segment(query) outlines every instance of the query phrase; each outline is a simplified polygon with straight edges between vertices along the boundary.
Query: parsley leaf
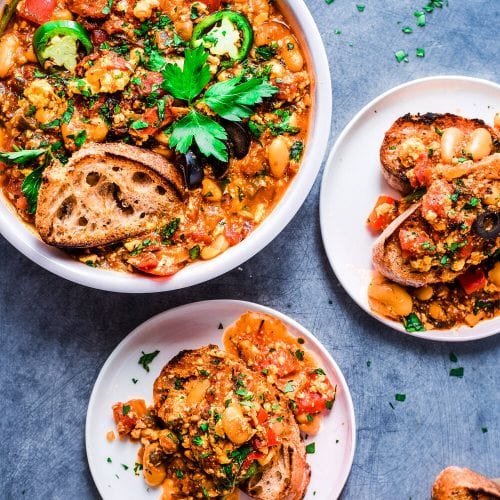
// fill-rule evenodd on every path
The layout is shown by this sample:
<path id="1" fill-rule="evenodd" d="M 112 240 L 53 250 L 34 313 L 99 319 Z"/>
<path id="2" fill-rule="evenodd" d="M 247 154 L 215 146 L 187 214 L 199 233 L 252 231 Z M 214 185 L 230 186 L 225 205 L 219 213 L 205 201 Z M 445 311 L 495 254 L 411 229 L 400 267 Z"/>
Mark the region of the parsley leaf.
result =
<path id="1" fill-rule="evenodd" d="M 218 123 L 212 119 L 192 109 L 192 111 L 173 125 L 169 145 L 176 148 L 178 152 L 185 154 L 191 146 L 194 139 L 201 153 L 207 156 L 211 155 L 224 162 L 228 160 L 228 154 L 226 146 L 223 141 L 227 139 L 227 134 L 224 128 Z"/>
<path id="2" fill-rule="evenodd" d="M 7 163 L 14 163 L 18 165 L 23 165 L 28 163 L 32 161 L 40 156 L 46 152 L 46 149 L 30 149 L 26 150 L 20 150 L 12 152 L 0 152 L 0 161 L 3 161 Z"/>
<path id="3" fill-rule="evenodd" d="M 39 191 L 42 181 L 42 174 L 45 166 L 43 165 L 33 170 L 24 180 L 22 184 L 21 189 L 27 200 L 30 214 L 34 214 L 36 212 L 38 195 Z"/>
<path id="4" fill-rule="evenodd" d="M 165 80 L 162 84 L 162 88 L 169 92 L 174 97 L 185 100 L 189 103 L 200 93 L 210 80 L 211 76 L 209 66 L 206 62 L 209 54 L 200 46 L 194 49 L 186 49 L 184 65 L 182 71 L 177 64 L 167 64 L 162 73 Z"/>
<path id="5" fill-rule="evenodd" d="M 139 359 L 138 364 L 141 364 L 144 369 L 148 372 L 150 371 L 149 366 L 149 365 L 159 353 L 161 351 L 157 350 L 154 351 L 150 353 L 146 353 L 143 351 L 141 351 L 142 355 Z"/>
<path id="6" fill-rule="evenodd" d="M 213 111 L 225 119 L 232 121 L 239 121 L 243 118 L 248 118 L 253 114 L 253 110 L 249 107 L 262 102 L 263 98 L 270 97 L 276 93 L 278 89 L 270 84 L 262 78 L 252 78 L 242 83 L 240 76 L 232 79 L 216 83 L 207 90 L 203 98 L 203 102 L 209 106 Z"/>

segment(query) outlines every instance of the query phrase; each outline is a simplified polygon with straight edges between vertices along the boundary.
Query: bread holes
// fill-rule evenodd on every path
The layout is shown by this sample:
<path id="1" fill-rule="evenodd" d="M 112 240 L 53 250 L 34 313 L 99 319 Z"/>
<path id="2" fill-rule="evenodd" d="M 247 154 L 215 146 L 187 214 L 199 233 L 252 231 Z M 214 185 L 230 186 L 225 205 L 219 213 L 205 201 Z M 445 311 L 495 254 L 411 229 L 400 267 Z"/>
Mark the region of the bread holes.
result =
<path id="1" fill-rule="evenodd" d="M 57 217 L 61 220 L 67 217 L 71 214 L 76 203 L 76 198 L 73 196 L 69 196 L 62 202 L 57 212 Z"/>
<path id="2" fill-rule="evenodd" d="M 99 173 L 95 172 L 91 172 L 87 174 L 86 178 L 86 182 L 88 185 L 93 187 L 93 186 L 97 185 L 100 179 L 100 177 Z"/>
<path id="3" fill-rule="evenodd" d="M 139 172 L 134 172 L 132 176 L 132 180 L 134 183 L 147 185 L 145 184 L 150 184 L 152 181 L 151 177 L 147 174 L 143 172 L 137 171 Z"/>
<path id="4" fill-rule="evenodd" d="M 156 192 L 160 195 L 162 196 L 166 194 L 166 189 L 163 187 L 159 185 L 157 185 L 156 188 Z"/>
<path id="5" fill-rule="evenodd" d="M 82 216 L 78 219 L 78 225 L 83 227 L 87 226 L 88 222 L 87 218 Z"/>

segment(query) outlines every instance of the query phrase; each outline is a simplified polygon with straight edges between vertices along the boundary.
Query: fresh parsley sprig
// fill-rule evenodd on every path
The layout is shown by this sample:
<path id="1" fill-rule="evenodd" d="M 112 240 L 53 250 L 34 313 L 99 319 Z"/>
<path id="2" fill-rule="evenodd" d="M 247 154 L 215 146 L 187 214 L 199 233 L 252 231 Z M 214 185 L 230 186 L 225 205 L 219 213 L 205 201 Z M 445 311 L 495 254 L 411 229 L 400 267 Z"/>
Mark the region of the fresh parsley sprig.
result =
<path id="1" fill-rule="evenodd" d="M 0 152 L 0 161 L 10 164 L 23 165 L 30 163 L 46 152 L 48 148 L 39 148 L 41 149 L 19 150 L 11 152 Z"/>
<path id="2" fill-rule="evenodd" d="M 253 112 L 252 107 L 278 92 L 277 88 L 271 85 L 263 78 L 253 78 L 243 81 L 243 77 L 239 76 L 210 86 L 202 97 L 196 101 L 211 78 L 209 63 L 207 64 L 208 54 L 201 45 L 195 49 L 186 48 L 184 64 L 182 69 L 175 64 L 167 64 L 162 72 L 164 80 L 161 86 L 175 98 L 187 101 L 190 112 L 179 121 L 174 123 L 171 127 L 170 146 L 175 148 L 178 152 L 185 154 L 195 141 L 202 155 L 213 156 L 222 161 L 228 161 L 228 153 L 226 144 L 227 134 L 225 130 L 218 122 L 194 108 L 200 104 L 205 104 L 216 114 L 229 121 L 240 121 L 251 116 Z"/>

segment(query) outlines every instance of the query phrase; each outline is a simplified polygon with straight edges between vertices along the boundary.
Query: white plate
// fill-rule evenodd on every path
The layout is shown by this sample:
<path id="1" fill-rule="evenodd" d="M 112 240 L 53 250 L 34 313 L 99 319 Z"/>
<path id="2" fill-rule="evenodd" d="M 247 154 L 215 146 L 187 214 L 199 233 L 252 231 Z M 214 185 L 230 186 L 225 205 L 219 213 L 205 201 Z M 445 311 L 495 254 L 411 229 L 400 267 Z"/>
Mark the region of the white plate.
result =
<path id="1" fill-rule="evenodd" d="M 500 331 L 500 318 L 481 322 L 473 328 L 465 327 L 448 330 L 436 330 L 425 332 L 407 333 L 401 324 L 381 317 L 372 313 L 368 305 L 367 288 L 372 276 L 371 250 L 375 237 L 366 229 L 366 219 L 380 194 L 398 195 L 386 183 L 382 177 L 379 159 L 379 149 L 386 131 L 397 118 L 407 113 L 448 112 L 471 118 L 480 118 L 492 125 L 495 112 L 500 112 L 500 86 L 491 82 L 474 78 L 453 76 L 439 76 L 412 81 L 392 89 L 373 100 L 356 115 L 339 136 L 329 156 L 322 181 L 320 197 L 320 217 L 322 237 L 328 258 L 337 277 L 349 295 L 367 312 L 387 326 L 414 336 L 428 339 L 446 341 L 463 341 L 474 340 L 495 334 Z"/>
<path id="2" fill-rule="evenodd" d="M 222 330 L 219 325 L 226 327 L 248 310 L 263 312 L 274 316 L 285 322 L 291 333 L 306 339 L 305 345 L 316 357 L 337 389 L 337 396 L 331 412 L 323 418 L 320 433 L 307 441 L 315 441 L 317 451 L 307 457 L 313 471 L 306 499 L 334 499 L 339 495 L 347 479 L 352 463 L 355 446 L 355 420 L 351 396 L 341 371 L 326 350 L 310 332 L 290 318 L 272 309 L 248 302 L 227 300 L 215 300 L 194 303 L 172 309 L 155 316 L 138 327 L 119 344 L 106 361 L 96 381 L 89 403 L 86 422 L 86 448 L 90 470 L 100 494 L 104 499 L 129 498 L 136 500 L 158 500 L 161 495 L 160 489 L 147 488 L 142 477 L 134 475 L 133 469 L 139 446 L 128 441 L 116 440 L 110 443 L 106 439 L 106 432 L 115 429 L 111 408 L 115 402 L 136 398 L 144 398 L 148 404 L 152 402 L 152 387 L 163 366 L 182 349 L 196 348 L 211 343 L 221 345 Z M 157 350 L 161 351 L 151 364 L 149 374 L 137 363 L 142 351 L 151 352 Z M 138 380 L 137 384 L 132 383 L 133 378 Z M 241 500 L 249 498 L 242 494 Z M 128 467 L 126 471 L 122 464 Z"/>

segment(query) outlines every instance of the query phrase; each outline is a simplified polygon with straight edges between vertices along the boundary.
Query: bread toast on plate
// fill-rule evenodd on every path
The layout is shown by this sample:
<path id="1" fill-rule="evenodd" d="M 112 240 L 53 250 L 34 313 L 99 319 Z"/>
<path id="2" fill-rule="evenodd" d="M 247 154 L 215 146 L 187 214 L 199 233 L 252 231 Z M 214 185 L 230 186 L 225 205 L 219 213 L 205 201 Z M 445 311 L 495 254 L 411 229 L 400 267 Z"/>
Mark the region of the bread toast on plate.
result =
<path id="1" fill-rule="evenodd" d="M 380 150 L 380 157 L 383 175 L 389 185 L 401 193 L 406 194 L 422 185 L 422 180 L 419 176 L 418 168 L 420 163 L 425 163 L 425 168 L 432 168 L 442 162 L 442 144 L 443 132 L 449 128 L 457 128 L 461 133 L 461 137 L 454 146 L 454 156 L 461 161 L 464 156 L 467 160 L 470 156 L 467 150 L 473 132 L 479 128 L 487 130 L 491 137 L 491 148 L 490 153 L 500 152 L 500 132 L 489 126 L 479 119 L 469 119 L 449 113 L 444 114 L 426 113 L 424 114 L 406 114 L 395 121 L 385 134 Z"/>
<path id="2" fill-rule="evenodd" d="M 484 221 L 490 218 L 498 220 L 500 209 L 500 154 L 496 153 L 470 166 L 467 176 L 450 180 L 438 179 L 430 185 L 420 201 L 409 208 L 393 221 L 382 233 L 376 241 L 373 248 L 373 262 L 376 269 L 383 275 L 399 284 L 416 287 L 439 282 L 447 282 L 464 273 L 469 267 L 479 264 L 497 251 L 500 246 L 500 237 L 497 232 L 490 234 L 478 227 L 480 221 Z"/>
<path id="3" fill-rule="evenodd" d="M 240 487 L 257 500 L 302 500 L 310 479 L 310 468 L 306 461 L 305 447 L 296 422 L 286 400 L 258 373 L 252 372 L 239 360 L 212 344 L 195 350 L 182 351 L 165 366 L 155 382 L 153 392 L 156 413 L 168 428 L 173 430 L 180 438 L 185 455 L 207 473 L 221 494 L 228 494 L 235 487 Z"/>

